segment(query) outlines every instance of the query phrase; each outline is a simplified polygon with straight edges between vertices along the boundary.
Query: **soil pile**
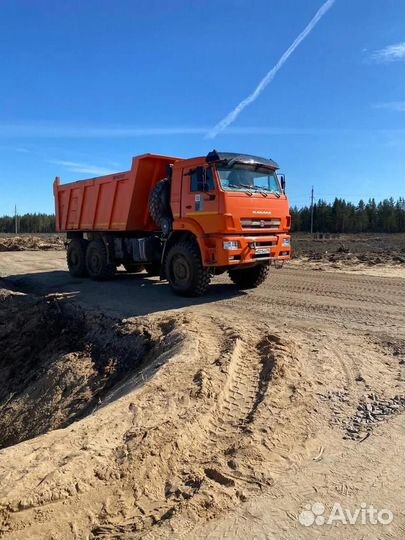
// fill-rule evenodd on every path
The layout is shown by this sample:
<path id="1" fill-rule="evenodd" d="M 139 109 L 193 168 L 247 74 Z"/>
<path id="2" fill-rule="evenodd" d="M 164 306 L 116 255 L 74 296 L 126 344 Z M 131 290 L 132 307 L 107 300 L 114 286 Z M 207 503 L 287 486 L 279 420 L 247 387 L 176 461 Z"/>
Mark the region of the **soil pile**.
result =
<path id="1" fill-rule="evenodd" d="M 58 236 L 48 235 L 37 236 L 33 235 L 25 235 L 21 236 L 11 235 L 2 235 L 0 238 L 0 252 L 11 251 L 27 251 L 50 250 L 64 250 L 64 239 Z"/>
<path id="2" fill-rule="evenodd" d="M 50 430 L 66 426 L 73 421 L 86 415 L 100 403 L 108 391 L 124 378 L 129 376 L 142 365 L 157 338 L 144 322 L 140 321 L 136 324 L 115 322 L 99 313 L 84 312 L 79 306 L 66 303 L 56 296 L 40 297 L 29 296 L 0 289 L 0 340 L 2 351 L 0 359 L 0 375 L 2 382 L 0 390 L 0 447 L 12 445 Z"/>
<path id="3" fill-rule="evenodd" d="M 303 234 L 298 233 L 292 235 L 293 249 L 293 257 L 303 259 L 311 262 L 316 261 L 325 262 L 337 266 L 355 266 L 360 264 L 369 266 L 390 264 L 399 265 L 405 265 L 405 234 L 357 234 L 350 235 L 340 234 L 336 235 L 328 234 Z"/>

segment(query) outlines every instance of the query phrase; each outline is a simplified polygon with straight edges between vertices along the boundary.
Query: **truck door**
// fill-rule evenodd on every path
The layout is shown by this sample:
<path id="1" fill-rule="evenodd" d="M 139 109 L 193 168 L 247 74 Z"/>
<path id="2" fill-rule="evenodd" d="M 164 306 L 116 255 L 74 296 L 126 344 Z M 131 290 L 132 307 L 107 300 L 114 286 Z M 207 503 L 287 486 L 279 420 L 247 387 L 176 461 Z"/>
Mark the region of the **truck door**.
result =
<path id="1" fill-rule="evenodd" d="M 217 190 L 211 168 L 199 166 L 193 169 L 183 169 L 182 193 L 181 218 L 190 218 L 198 222 L 202 227 L 205 233 L 215 232 L 218 228 L 219 218 L 218 220 L 219 210 L 218 192 Z"/>

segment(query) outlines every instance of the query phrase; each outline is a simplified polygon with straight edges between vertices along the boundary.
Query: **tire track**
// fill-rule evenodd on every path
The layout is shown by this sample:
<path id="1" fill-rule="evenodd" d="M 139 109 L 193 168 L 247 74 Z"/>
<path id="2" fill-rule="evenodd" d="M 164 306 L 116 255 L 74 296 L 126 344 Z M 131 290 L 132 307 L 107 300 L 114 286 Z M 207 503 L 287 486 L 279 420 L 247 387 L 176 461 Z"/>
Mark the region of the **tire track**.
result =
<path id="1" fill-rule="evenodd" d="M 226 377 L 221 390 L 208 420 L 208 439 L 205 445 L 207 453 L 210 448 L 215 448 L 221 438 L 221 444 L 226 444 L 244 427 L 257 399 L 257 393 L 260 377 L 260 371 L 259 358 L 256 351 L 252 351 L 240 337 L 234 337 L 233 342 L 227 352 L 226 357 L 221 361 L 226 363 Z"/>
<path id="2" fill-rule="evenodd" d="M 354 323 L 363 326 L 381 326 L 381 320 L 385 320 L 385 325 L 402 328 L 404 321 L 403 308 L 388 306 L 384 309 L 370 298 L 367 302 L 347 301 L 341 305 L 338 300 L 321 303 L 316 297 L 308 295 L 308 298 L 304 298 L 298 294 L 294 296 L 283 290 L 271 290 L 268 296 L 261 294 L 253 294 L 247 299 L 243 300 L 243 309 L 248 309 L 257 313 L 262 317 L 280 318 L 280 313 L 318 320 L 330 320 L 345 325 Z M 241 302 L 238 298 L 237 300 L 228 300 L 224 306 L 233 309 L 242 309 Z"/>
<path id="3" fill-rule="evenodd" d="M 288 284 L 283 289 L 284 292 L 310 295 L 313 297 L 320 297 L 335 298 L 341 300 L 346 300 L 362 302 L 369 302 L 371 297 L 377 305 L 392 306 L 401 306 L 401 296 L 397 294 L 389 295 L 381 292 L 381 289 L 364 289 L 360 288 L 354 284 L 352 287 L 345 287 L 346 290 L 342 290 L 325 283 L 325 288 L 318 284 L 310 282 L 305 284 Z"/>
<path id="4" fill-rule="evenodd" d="M 268 338 L 263 338 L 255 347 L 249 347 L 242 339 L 237 338 L 229 360 L 228 375 L 223 390 L 218 402 L 218 410 L 212 420 L 215 435 L 219 432 L 232 434 L 236 431 L 244 428 L 253 421 L 256 410 L 264 398 L 270 381 L 275 359 L 270 347 Z"/>
<path id="5" fill-rule="evenodd" d="M 248 339 L 242 339 L 233 328 L 219 324 L 225 335 L 223 350 L 219 358 L 214 362 L 221 366 L 222 378 L 215 383 L 220 389 L 209 411 L 204 414 L 205 420 L 200 423 L 206 425 L 205 431 L 198 435 L 201 439 L 200 447 L 202 456 L 198 458 L 207 461 L 226 453 L 227 449 L 238 443 L 243 435 L 249 436 L 250 426 L 254 422 L 261 403 L 265 400 L 277 361 L 278 351 L 283 354 L 286 350 L 280 339 L 275 335 L 265 334 L 259 341 L 253 342 Z"/>

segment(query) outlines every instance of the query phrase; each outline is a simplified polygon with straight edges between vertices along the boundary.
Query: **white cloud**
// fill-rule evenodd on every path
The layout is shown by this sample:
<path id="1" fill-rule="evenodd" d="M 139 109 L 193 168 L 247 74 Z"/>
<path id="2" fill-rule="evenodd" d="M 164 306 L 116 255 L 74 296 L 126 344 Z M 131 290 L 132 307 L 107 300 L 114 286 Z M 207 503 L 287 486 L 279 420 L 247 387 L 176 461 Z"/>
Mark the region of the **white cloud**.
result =
<path id="1" fill-rule="evenodd" d="M 391 102 L 386 102 L 376 103 L 372 105 L 372 108 L 377 109 L 385 109 L 390 111 L 399 112 L 405 112 L 405 101 L 393 101 Z"/>
<path id="2" fill-rule="evenodd" d="M 210 128 L 206 126 L 188 127 L 155 127 L 151 128 L 143 127 L 119 127 L 101 126 L 97 127 L 87 126 L 68 126 L 61 124 L 57 126 L 51 125 L 46 126 L 42 124 L 0 124 L 0 138 L 13 137 L 20 139 L 28 138 L 45 139 L 59 138 L 64 139 L 85 139 L 100 138 L 111 139 L 115 138 L 130 139 L 136 137 L 151 137 L 185 135 L 196 136 L 206 135 Z M 384 132 L 388 130 L 380 129 L 342 128 L 326 127 L 316 128 L 291 126 L 287 127 L 273 126 L 228 126 L 223 133 L 227 135 L 305 135 L 355 133 Z M 64 160 L 54 160 L 50 162 L 75 168 L 96 169 L 110 172 L 109 167 L 117 168 L 117 164 L 109 161 L 105 162 L 108 167 L 99 167 L 80 162 L 76 162 Z"/>
<path id="3" fill-rule="evenodd" d="M 81 173 L 95 175 L 105 175 L 114 172 L 110 169 L 89 164 L 60 160 L 45 160 L 49 163 L 62 166 L 71 171 L 77 173 Z"/>
<path id="4" fill-rule="evenodd" d="M 119 138 L 145 137 L 187 135 L 205 135 L 210 128 L 206 126 L 196 127 L 140 127 L 115 127 L 68 126 L 60 125 L 56 126 L 39 124 L 26 124 L 4 125 L 0 124 L 0 137 L 4 136 L 10 137 L 27 138 L 31 137 L 40 138 Z M 319 132 L 320 129 L 287 127 L 270 127 L 266 126 L 262 127 L 251 126 L 243 127 L 231 127 L 226 128 L 225 133 L 232 135 L 266 134 L 270 135 L 285 134 L 310 134 Z"/>
<path id="5" fill-rule="evenodd" d="M 33 124 L 15 123 L 17 124 L 0 124 L 0 137 L 8 137 L 6 138 L 18 137 L 31 138 L 29 137 L 54 138 L 124 138 L 150 136 L 165 136 L 189 134 L 189 135 L 205 133 L 208 128 L 200 127 L 141 127 L 99 126 L 95 127 L 91 126 L 58 125 L 41 123 Z"/>
<path id="6" fill-rule="evenodd" d="M 400 61 L 405 59 L 405 42 L 401 42 L 396 44 L 390 45 L 378 50 L 374 51 L 371 55 L 371 59 L 379 63 L 386 63 L 396 61 Z"/>

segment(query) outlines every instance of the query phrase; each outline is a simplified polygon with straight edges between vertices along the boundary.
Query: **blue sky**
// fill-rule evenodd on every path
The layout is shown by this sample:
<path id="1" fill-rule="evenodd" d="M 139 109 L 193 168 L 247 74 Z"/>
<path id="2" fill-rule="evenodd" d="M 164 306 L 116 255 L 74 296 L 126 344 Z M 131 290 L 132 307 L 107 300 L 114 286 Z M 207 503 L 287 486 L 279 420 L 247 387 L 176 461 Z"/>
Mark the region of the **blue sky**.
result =
<path id="1" fill-rule="evenodd" d="M 405 4 L 403 0 L 337 0 L 254 102 L 244 109 L 229 127 L 212 139 L 205 135 L 251 93 L 320 8 L 323 0 L 218 0 L 214 2 L 177 0 L 166 2 L 162 0 L 68 0 L 3 0 L 0 5 L 0 214 L 12 213 L 16 202 L 20 213 L 31 211 L 53 211 L 52 181 L 57 174 L 64 182 L 129 168 L 132 155 L 148 152 L 188 157 L 204 154 L 213 149 L 251 153 L 274 158 L 286 174 L 291 204 L 307 204 L 312 184 L 315 188 L 315 196 L 329 200 L 338 195 L 357 202 L 358 198 L 400 196 L 405 190 Z"/>

